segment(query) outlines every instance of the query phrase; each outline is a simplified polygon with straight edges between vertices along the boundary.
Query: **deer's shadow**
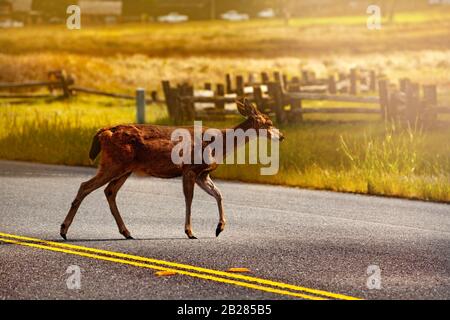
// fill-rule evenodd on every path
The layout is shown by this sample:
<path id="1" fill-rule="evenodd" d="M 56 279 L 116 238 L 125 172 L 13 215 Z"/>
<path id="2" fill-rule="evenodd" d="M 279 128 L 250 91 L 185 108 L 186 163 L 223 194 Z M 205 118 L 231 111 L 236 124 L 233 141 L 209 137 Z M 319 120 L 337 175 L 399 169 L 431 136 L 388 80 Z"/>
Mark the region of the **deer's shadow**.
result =
<path id="1" fill-rule="evenodd" d="M 118 241 L 123 242 L 128 242 L 132 243 L 138 241 L 155 241 L 178 240 L 191 241 L 193 240 L 186 238 L 188 237 L 170 237 L 168 238 L 138 238 L 130 239 L 120 238 L 98 239 L 94 239 L 90 238 L 86 239 L 66 239 L 68 240 L 60 239 L 47 239 L 44 241 L 48 241 L 60 243 L 65 243 L 88 242 L 114 242 Z M 195 239 L 198 240 L 207 240 L 214 239 L 217 237 L 206 237 Z"/>

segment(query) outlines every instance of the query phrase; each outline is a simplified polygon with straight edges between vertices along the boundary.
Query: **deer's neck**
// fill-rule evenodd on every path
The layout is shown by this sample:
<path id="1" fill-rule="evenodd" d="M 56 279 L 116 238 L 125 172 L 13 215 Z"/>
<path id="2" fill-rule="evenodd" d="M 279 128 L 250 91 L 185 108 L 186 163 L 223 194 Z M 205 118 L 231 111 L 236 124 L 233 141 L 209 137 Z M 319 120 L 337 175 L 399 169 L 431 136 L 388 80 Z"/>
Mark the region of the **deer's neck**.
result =
<path id="1" fill-rule="evenodd" d="M 254 127 L 252 119 L 248 118 L 243 122 L 233 128 L 233 130 L 243 129 L 241 130 L 245 131 L 249 129 L 252 129 Z"/>
<path id="2" fill-rule="evenodd" d="M 241 130 L 245 133 L 246 131 L 250 129 L 254 129 L 253 119 L 246 119 L 245 121 L 236 126 L 232 128 L 221 130 L 224 144 L 223 145 L 223 155 L 226 156 L 232 152 L 236 152 L 236 149 L 249 142 L 249 137 L 245 136 L 245 139 L 238 139 L 238 137 L 233 133 L 240 129 Z M 227 148 L 227 136 L 227 132 L 231 131 L 232 136 L 233 134 L 233 140 L 232 142 L 233 148 Z"/>

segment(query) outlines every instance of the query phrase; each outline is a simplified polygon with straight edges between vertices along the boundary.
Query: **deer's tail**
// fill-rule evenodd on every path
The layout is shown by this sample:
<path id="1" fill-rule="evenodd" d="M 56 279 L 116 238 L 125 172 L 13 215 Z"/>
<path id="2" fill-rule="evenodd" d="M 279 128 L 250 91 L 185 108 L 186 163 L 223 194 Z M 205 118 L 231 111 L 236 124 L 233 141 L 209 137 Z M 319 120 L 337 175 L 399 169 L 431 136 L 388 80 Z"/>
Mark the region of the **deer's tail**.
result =
<path id="1" fill-rule="evenodd" d="M 94 161 L 100 152 L 101 150 L 101 146 L 99 136 L 103 131 L 101 130 L 98 132 L 97 132 L 93 138 L 89 154 L 89 159 L 90 157 L 91 161 Z"/>

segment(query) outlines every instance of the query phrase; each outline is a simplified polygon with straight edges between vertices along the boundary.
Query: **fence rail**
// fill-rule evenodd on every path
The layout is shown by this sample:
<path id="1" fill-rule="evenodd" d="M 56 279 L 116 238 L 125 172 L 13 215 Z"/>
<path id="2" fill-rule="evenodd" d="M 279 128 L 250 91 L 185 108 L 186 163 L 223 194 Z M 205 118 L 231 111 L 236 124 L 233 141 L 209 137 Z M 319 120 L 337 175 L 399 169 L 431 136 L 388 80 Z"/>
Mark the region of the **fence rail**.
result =
<path id="1" fill-rule="evenodd" d="M 437 89 L 435 85 L 422 86 L 407 79 L 401 79 L 397 87 L 383 75 L 371 70 L 359 70 L 355 68 L 350 70 L 349 74 L 340 73 L 337 81 L 334 74 L 324 79 L 317 78 L 314 72 L 303 71 L 301 77 L 295 76 L 291 78 L 278 72 L 274 72 L 272 80 L 267 72 L 262 72 L 259 81 L 254 74 L 249 74 L 247 81 L 241 74 L 236 76 L 234 82 L 230 74 L 226 74 L 224 84 L 216 84 L 215 89 L 211 83 L 205 83 L 203 87 L 196 90 L 191 84 L 184 83 L 172 85 L 169 81 L 163 81 L 164 92 L 170 115 L 176 122 L 182 122 L 203 116 L 226 114 L 233 113 L 224 107 L 227 103 L 232 103 L 238 97 L 245 97 L 251 101 L 255 102 L 262 111 L 276 116 L 278 122 L 298 122 L 303 120 L 303 114 L 321 113 L 336 114 L 379 114 L 383 120 L 393 120 L 423 121 L 435 119 L 438 113 L 448 113 L 450 109 L 437 104 Z M 303 101 L 331 101 L 336 102 L 344 106 L 319 108 L 305 107 Z M 196 95 L 201 90 L 207 90 L 213 94 L 206 97 Z M 201 110 L 196 105 L 201 103 L 206 103 L 210 104 L 209 108 Z M 345 103 L 352 104 L 346 107 Z"/>
<path id="2" fill-rule="evenodd" d="M 261 111 L 275 116 L 278 122 L 301 122 L 304 114 L 379 114 L 383 120 L 406 120 L 411 121 L 436 119 L 437 114 L 450 114 L 450 108 L 438 104 L 436 85 L 426 85 L 422 86 L 407 79 L 400 79 L 398 85 L 393 84 L 383 75 L 374 71 L 354 68 L 347 73 L 332 74 L 325 78 L 318 78 L 314 72 L 303 70 L 300 76 L 289 77 L 279 72 L 274 72 L 271 79 L 268 72 L 261 72 L 259 80 L 256 74 L 251 73 L 246 77 L 238 75 L 233 79 L 230 74 L 225 75 L 224 83 L 205 83 L 200 87 L 194 89 L 193 84 L 183 83 L 172 84 L 168 81 L 162 81 L 162 90 L 165 99 L 159 99 L 157 90 L 151 91 L 149 97 L 143 99 L 145 103 L 165 103 L 171 118 L 178 124 L 201 117 L 214 117 L 237 113 L 236 107 L 230 108 L 230 104 L 234 104 L 237 98 L 244 97 L 257 104 Z M 0 83 L 0 91 L 8 90 L 13 93 L 0 94 L 0 99 L 59 98 L 67 98 L 77 94 L 89 94 L 136 101 L 137 95 L 109 92 L 77 86 L 73 77 L 60 70 L 48 72 L 48 80 L 22 83 Z M 305 107 L 303 101 L 331 101 L 340 103 L 340 107 Z M 23 94 L 22 89 L 48 88 L 49 94 Z"/>
<path id="3" fill-rule="evenodd" d="M 369 103 L 376 104 L 380 103 L 379 97 L 363 96 L 338 95 L 330 95 L 322 94 L 295 92 L 285 94 L 291 99 L 309 100 L 313 100 L 317 101 L 322 100 L 341 102 Z"/>
<path id="4" fill-rule="evenodd" d="M 0 83 L 0 90 L 3 89 L 22 89 L 26 88 L 47 87 L 62 87 L 62 86 L 61 82 L 57 81 L 32 81 L 34 82 L 18 83 Z"/>
<path id="5" fill-rule="evenodd" d="M 70 89 L 72 93 L 82 93 L 96 95 L 109 97 L 114 98 L 129 100 L 135 100 L 137 96 L 133 95 L 116 93 L 107 92 L 95 89 L 88 88 L 76 86 L 74 86 L 70 88 Z M 157 91 L 151 91 L 150 98 L 151 99 L 145 99 L 146 103 L 163 103 L 164 101 L 159 100 L 157 93 Z"/>

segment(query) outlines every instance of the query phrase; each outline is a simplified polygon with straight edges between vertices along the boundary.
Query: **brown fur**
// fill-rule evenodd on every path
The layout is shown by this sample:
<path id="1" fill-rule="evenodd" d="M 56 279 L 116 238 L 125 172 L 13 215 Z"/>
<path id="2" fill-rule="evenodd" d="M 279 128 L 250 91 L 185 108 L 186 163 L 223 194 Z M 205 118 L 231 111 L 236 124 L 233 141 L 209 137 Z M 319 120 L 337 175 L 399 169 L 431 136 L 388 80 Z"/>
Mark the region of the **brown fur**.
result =
<path id="1" fill-rule="evenodd" d="M 100 166 L 95 177 L 81 184 L 77 195 L 61 228 L 60 234 L 64 239 L 82 200 L 90 193 L 96 189 L 108 183 L 105 193 L 112 213 L 119 228 L 119 232 L 127 238 L 131 238 L 130 233 L 127 229 L 120 215 L 115 201 L 117 193 L 128 177 L 133 173 L 162 178 L 183 177 L 183 187 L 186 203 L 186 214 L 185 231 L 189 238 L 195 238 L 191 226 L 191 205 L 195 183 L 217 200 L 220 218 L 216 231 L 216 235 L 223 231 L 226 222 L 223 210 L 222 199 L 220 192 L 209 177 L 209 173 L 217 168 L 217 164 L 188 164 L 178 165 L 173 163 L 171 159 L 172 150 L 176 143 L 171 140 L 171 136 L 176 127 L 149 125 L 120 125 L 101 129 L 94 136 L 89 155 L 93 161 L 101 151 Z M 239 104 L 239 111 L 248 118 L 234 129 L 240 128 L 244 130 L 251 128 L 273 128 L 270 119 L 257 111 L 256 107 L 245 101 Z M 183 127 L 189 131 L 193 140 L 194 132 L 194 127 Z M 225 130 L 221 130 L 222 134 L 225 135 Z"/>

